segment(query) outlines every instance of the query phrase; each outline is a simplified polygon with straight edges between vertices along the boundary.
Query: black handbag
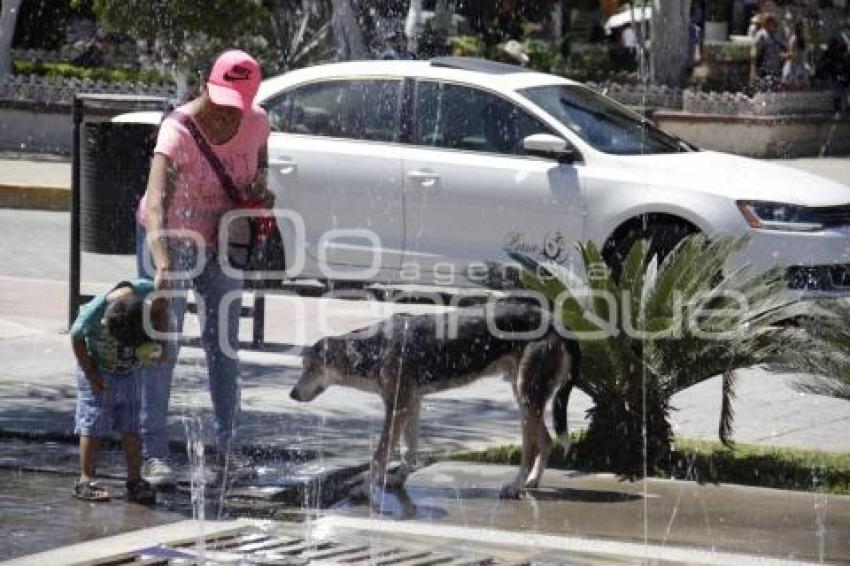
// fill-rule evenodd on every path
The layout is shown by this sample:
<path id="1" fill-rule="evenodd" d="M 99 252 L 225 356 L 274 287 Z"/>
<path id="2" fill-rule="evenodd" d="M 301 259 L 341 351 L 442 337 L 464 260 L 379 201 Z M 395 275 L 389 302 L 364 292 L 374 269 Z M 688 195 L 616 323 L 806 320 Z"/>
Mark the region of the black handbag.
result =
<path id="1" fill-rule="evenodd" d="M 229 223 L 227 239 L 227 255 L 230 265 L 234 268 L 245 271 L 276 270 L 283 270 L 284 249 L 275 217 L 271 215 L 263 216 L 241 216 Z M 218 177 L 224 191 L 235 208 L 250 209 L 264 209 L 259 202 L 240 199 L 238 189 L 221 161 L 203 136 L 192 118 L 183 112 L 175 111 L 170 115 L 188 129 L 200 150 Z"/>

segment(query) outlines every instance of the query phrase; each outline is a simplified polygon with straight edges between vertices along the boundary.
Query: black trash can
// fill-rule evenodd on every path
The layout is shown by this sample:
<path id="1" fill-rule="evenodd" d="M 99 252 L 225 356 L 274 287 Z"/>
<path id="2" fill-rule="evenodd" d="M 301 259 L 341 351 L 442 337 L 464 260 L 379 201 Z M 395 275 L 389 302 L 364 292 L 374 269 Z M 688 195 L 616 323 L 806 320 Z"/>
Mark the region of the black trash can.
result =
<path id="1" fill-rule="evenodd" d="M 156 139 L 157 128 L 149 124 L 136 123 L 92 122 L 85 124 L 81 131 L 80 176 L 80 202 L 81 246 L 84 251 L 105 254 L 135 254 L 135 213 L 140 199 L 145 190 L 151 160 Z"/>

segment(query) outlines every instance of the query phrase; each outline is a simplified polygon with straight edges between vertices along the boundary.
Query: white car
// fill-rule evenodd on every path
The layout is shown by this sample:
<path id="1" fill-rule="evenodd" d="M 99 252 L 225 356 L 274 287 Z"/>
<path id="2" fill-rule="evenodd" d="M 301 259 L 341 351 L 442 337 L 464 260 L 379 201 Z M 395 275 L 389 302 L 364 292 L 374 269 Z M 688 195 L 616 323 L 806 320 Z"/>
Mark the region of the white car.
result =
<path id="1" fill-rule="evenodd" d="M 292 277 L 404 284 L 479 285 L 511 250 L 562 263 L 567 269 L 580 267 L 575 243 L 590 240 L 601 246 L 612 266 L 637 237 L 651 236 L 657 251 L 665 253 L 686 233 L 750 235 L 746 258 L 758 271 L 778 264 L 789 268 L 789 287 L 820 295 L 841 295 L 850 289 L 850 187 L 806 173 L 759 161 L 697 149 L 665 133 L 625 107 L 571 80 L 488 61 L 452 57 L 423 61 L 366 61 L 313 66 L 264 81 L 258 98 L 269 114 L 273 130 L 269 141 L 270 175 L 278 206 L 294 213 L 304 224 L 283 220 L 281 229 Z"/>

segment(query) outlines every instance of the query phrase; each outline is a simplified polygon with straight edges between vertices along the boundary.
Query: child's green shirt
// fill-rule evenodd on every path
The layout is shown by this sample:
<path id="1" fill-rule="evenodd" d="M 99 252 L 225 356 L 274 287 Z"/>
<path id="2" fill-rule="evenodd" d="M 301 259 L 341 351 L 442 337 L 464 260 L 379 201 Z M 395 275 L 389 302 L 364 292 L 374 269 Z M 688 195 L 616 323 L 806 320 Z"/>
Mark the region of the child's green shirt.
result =
<path id="1" fill-rule="evenodd" d="M 121 287 L 130 286 L 139 297 L 145 297 L 154 290 L 153 282 L 147 279 L 137 279 L 121 282 L 108 291 L 97 296 L 81 307 L 80 311 L 70 331 L 72 338 L 79 339 L 84 338 L 95 369 L 119 373 L 127 372 L 139 367 L 140 363 L 136 353 L 136 348 L 121 345 L 109 333 L 103 321 L 107 305 L 106 297 L 113 291 Z"/>

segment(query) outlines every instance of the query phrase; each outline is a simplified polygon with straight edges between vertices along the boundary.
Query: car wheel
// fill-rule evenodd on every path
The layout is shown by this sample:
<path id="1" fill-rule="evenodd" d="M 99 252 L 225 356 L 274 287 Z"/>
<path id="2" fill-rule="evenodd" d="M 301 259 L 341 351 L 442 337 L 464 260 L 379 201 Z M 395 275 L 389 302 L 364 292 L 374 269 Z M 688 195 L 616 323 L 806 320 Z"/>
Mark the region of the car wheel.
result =
<path id="1" fill-rule="evenodd" d="M 649 256 L 658 255 L 659 264 L 676 246 L 684 237 L 699 231 L 695 226 L 683 220 L 675 219 L 667 219 L 661 220 L 650 216 L 638 218 L 621 228 L 608 240 L 603 248 L 602 253 L 615 281 L 619 281 L 623 266 L 628 255 L 634 244 L 641 239 L 648 240 L 650 244 Z"/>

